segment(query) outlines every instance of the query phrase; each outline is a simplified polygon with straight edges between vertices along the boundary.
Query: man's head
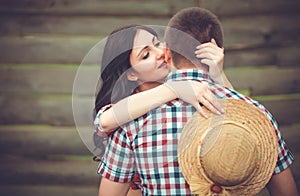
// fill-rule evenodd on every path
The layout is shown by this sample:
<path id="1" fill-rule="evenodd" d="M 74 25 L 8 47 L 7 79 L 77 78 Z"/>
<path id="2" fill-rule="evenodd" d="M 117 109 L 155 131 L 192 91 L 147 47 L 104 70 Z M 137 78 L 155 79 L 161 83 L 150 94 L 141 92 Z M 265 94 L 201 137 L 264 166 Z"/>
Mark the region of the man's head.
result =
<path id="1" fill-rule="evenodd" d="M 165 35 L 165 40 L 169 49 L 170 49 L 173 63 L 176 68 L 179 69 L 183 66 L 191 66 L 196 65 L 203 69 L 207 69 L 207 66 L 201 64 L 199 60 L 195 56 L 194 52 L 195 52 L 197 46 L 202 43 L 210 42 L 213 37 L 216 41 L 218 46 L 223 48 L 223 33 L 220 21 L 213 13 L 205 9 L 197 7 L 193 7 L 191 8 L 187 8 L 180 11 L 171 18 L 168 25 L 168 28 Z"/>

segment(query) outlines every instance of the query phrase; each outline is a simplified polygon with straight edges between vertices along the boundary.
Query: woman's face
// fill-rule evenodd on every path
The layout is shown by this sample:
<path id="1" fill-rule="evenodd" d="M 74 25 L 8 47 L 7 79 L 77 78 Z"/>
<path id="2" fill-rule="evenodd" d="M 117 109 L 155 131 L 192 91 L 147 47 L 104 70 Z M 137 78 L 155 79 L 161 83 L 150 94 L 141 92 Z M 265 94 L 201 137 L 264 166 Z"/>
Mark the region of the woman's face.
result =
<path id="1" fill-rule="evenodd" d="M 136 78 L 140 82 L 150 82 L 161 81 L 165 79 L 169 72 L 169 68 L 165 62 L 164 50 L 164 46 L 160 43 L 157 37 L 145 30 L 138 30 L 135 36 L 133 47 L 130 57 L 130 62 L 132 66 L 132 73 Z"/>

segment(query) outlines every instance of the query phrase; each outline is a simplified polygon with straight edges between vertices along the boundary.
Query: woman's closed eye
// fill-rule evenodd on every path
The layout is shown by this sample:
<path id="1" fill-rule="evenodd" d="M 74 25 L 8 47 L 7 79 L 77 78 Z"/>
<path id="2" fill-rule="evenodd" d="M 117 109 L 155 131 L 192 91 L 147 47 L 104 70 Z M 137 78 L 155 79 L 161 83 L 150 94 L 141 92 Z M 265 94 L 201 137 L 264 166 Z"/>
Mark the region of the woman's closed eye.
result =
<path id="1" fill-rule="evenodd" d="M 145 51 L 143 56 L 142 57 L 143 60 L 147 59 L 149 57 L 150 53 L 150 47 L 145 48 L 146 51 Z M 161 42 L 157 40 L 153 45 L 155 46 L 153 47 L 159 47 L 161 44 Z"/>
<path id="2" fill-rule="evenodd" d="M 142 59 L 147 59 L 149 56 L 149 52 L 147 52 L 143 55 Z"/>
<path id="3" fill-rule="evenodd" d="M 162 42 L 158 41 L 154 44 L 155 47 L 159 47 L 161 43 Z"/>

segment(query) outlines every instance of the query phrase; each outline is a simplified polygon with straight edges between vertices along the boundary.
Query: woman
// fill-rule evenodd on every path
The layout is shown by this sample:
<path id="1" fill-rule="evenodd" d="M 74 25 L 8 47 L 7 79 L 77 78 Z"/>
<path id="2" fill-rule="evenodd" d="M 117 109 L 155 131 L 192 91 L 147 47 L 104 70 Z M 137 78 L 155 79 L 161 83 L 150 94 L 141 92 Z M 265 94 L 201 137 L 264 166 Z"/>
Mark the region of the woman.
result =
<path id="1" fill-rule="evenodd" d="M 164 48 L 158 40 L 156 32 L 151 28 L 143 26 L 131 26 L 124 27 L 111 33 L 107 41 L 103 55 L 101 75 L 102 83 L 102 87 L 97 95 L 95 105 L 95 111 L 99 111 L 95 119 L 95 123 L 98 135 L 104 136 L 111 132 L 119 126 L 140 116 L 159 105 L 174 99 L 179 98 L 191 104 L 205 117 L 207 116 L 202 110 L 198 102 L 204 98 L 206 101 L 201 103 L 213 112 L 219 114 L 223 112 L 221 107 L 207 85 L 197 82 L 184 81 L 165 84 L 161 85 L 165 80 L 170 70 L 165 61 Z M 196 53 L 198 58 L 202 58 L 202 62 L 212 67 L 215 63 L 216 58 L 222 68 L 223 57 L 223 49 L 217 47 L 213 40 L 212 43 L 208 43 L 201 45 Z M 181 91 L 186 88 L 192 88 L 191 95 Z M 231 86 L 223 72 L 222 73 L 223 79 Z M 134 95 L 128 96 L 138 92 L 142 92 Z M 111 107 L 110 103 L 115 104 Z"/>
<path id="2" fill-rule="evenodd" d="M 102 113 L 100 120 L 103 131 L 107 131 L 116 128 L 120 125 L 125 123 L 138 117 L 149 111 L 149 109 L 146 104 L 152 105 L 156 103 L 164 103 L 176 98 L 172 93 L 166 93 L 167 97 L 158 96 L 147 97 L 155 93 L 164 93 L 168 88 L 164 86 L 154 89 L 151 88 L 161 85 L 169 72 L 169 68 L 166 66 L 162 66 L 156 69 L 154 61 L 157 61 L 155 58 L 161 58 L 157 62 L 162 63 L 164 58 L 163 48 L 157 39 L 155 31 L 154 31 L 148 27 L 136 26 L 130 26 L 128 27 L 124 27 L 111 33 L 110 37 L 108 38 L 103 56 L 102 71 L 101 77 L 103 82 L 103 86 L 97 95 L 95 106 L 95 111 L 99 111 L 103 107 L 111 103 L 115 103 L 132 94 L 134 90 L 139 92 L 152 89 L 152 91 L 145 93 L 145 96 L 139 93 L 139 97 L 143 97 L 142 102 L 146 97 L 148 102 L 141 104 L 137 104 L 133 101 L 136 96 L 131 97 L 133 104 L 130 108 L 138 106 L 143 108 L 147 107 L 148 110 L 140 112 L 138 116 L 133 113 L 130 114 L 133 119 L 129 119 L 125 122 L 122 121 L 116 122 L 111 112 L 113 110 L 109 108 L 106 112 Z M 203 59 L 200 61 L 210 66 L 210 75 L 214 75 L 216 80 L 217 74 L 216 74 L 219 68 L 222 70 L 223 60 L 223 50 L 216 45 L 214 40 L 210 43 L 202 44 L 196 52 L 198 57 Z M 138 50 L 137 46 L 144 42 L 144 37 L 140 36 L 140 43 L 136 43 L 134 48 L 131 50 L 134 41 L 135 35 L 139 28 L 144 28 L 150 36 L 150 41 L 148 41 L 148 46 L 144 43 L 141 44 L 147 47 L 146 55 L 150 55 L 145 59 L 140 60 L 131 55 L 131 51 Z M 112 60 L 111 54 L 115 54 L 120 45 L 121 45 L 130 50 L 124 52 Z M 232 88 L 223 71 L 220 75 L 221 75 L 224 82 L 228 87 Z M 208 103 L 206 106 L 214 112 L 218 112 Z M 129 38 L 121 40 L 116 38 L 125 36 Z M 195 84 L 195 86 L 199 87 L 203 85 Z M 216 65 L 215 60 L 218 63 L 219 67 Z M 110 60 L 109 65 L 107 62 L 109 58 Z M 176 92 L 177 96 L 181 92 Z"/>

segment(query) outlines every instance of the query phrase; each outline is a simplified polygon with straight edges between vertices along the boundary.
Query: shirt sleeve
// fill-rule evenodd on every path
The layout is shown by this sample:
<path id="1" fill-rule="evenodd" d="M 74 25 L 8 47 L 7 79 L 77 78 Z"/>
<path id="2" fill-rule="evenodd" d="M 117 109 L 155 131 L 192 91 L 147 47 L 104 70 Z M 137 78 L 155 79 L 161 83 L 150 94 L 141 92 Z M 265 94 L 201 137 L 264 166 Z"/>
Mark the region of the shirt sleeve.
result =
<path id="1" fill-rule="evenodd" d="M 102 129 L 101 125 L 99 121 L 101 116 L 103 113 L 103 112 L 107 110 L 113 106 L 113 104 L 109 104 L 107 105 L 102 107 L 98 112 L 94 120 L 94 126 L 95 130 L 94 128 L 95 134 L 96 132 L 98 136 L 102 137 L 106 137 L 110 134 L 116 130 L 117 129 L 108 130 L 110 131 L 103 132 Z"/>
<path id="2" fill-rule="evenodd" d="M 99 166 L 98 173 L 109 180 L 122 183 L 131 182 L 134 176 L 135 172 L 135 167 L 134 154 L 131 147 L 130 142 L 126 134 L 127 133 L 120 128 L 112 134 L 109 138 L 105 153 L 103 157 Z"/>

